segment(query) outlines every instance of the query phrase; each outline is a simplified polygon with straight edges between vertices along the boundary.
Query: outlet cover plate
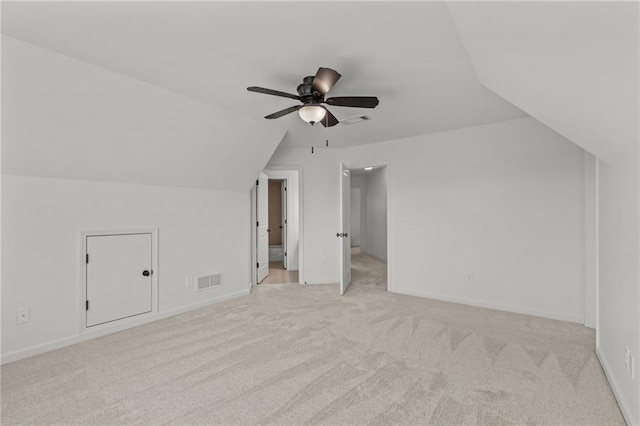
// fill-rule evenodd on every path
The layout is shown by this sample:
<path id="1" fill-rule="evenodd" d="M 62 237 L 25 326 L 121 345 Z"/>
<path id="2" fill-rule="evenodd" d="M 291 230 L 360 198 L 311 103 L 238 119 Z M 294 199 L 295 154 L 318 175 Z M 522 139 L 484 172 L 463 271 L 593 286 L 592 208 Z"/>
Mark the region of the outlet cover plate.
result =
<path id="1" fill-rule="evenodd" d="M 20 324 L 29 322 L 30 320 L 30 309 L 28 308 L 22 308 L 17 310 L 16 319 L 16 324 Z"/>

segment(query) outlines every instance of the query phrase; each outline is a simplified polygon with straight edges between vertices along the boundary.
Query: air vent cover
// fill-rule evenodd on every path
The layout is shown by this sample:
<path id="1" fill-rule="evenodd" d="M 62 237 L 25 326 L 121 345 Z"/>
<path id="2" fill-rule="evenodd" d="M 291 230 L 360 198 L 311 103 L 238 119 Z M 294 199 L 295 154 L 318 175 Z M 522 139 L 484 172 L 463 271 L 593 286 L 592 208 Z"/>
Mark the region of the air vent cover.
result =
<path id="1" fill-rule="evenodd" d="M 222 284 L 222 274 L 220 273 L 210 275 L 200 276 L 196 278 L 196 291 L 200 291 L 211 287 L 218 286 Z"/>
<path id="2" fill-rule="evenodd" d="M 362 116 L 358 116 L 345 119 L 341 120 L 340 123 L 341 124 L 349 125 L 359 123 L 363 121 L 371 120 L 370 119 L 370 117 L 366 115 L 360 115 Z"/>

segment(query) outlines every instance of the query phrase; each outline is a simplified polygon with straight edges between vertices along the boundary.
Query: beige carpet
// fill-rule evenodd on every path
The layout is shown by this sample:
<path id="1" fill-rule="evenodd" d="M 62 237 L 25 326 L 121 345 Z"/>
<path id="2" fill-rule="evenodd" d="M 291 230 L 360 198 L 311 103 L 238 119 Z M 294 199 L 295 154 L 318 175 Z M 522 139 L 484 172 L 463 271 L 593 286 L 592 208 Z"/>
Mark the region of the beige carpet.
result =
<path id="1" fill-rule="evenodd" d="M 264 278 L 260 285 L 265 284 L 276 284 L 295 283 L 299 283 L 298 276 L 298 270 L 285 270 L 281 262 L 269 262 L 269 273 L 266 278 Z"/>
<path id="2" fill-rule="evenodd" d="M 384 292 L 384 265 L 364 255 L 354 257 L 353 283 L 346 295 L 340 298 L 336 285 L 300 286 L 296 284 L 259 286 L 251 295 L 17 362 L 2 367 L 2 424 L 93 424 L 98 423 L 195 424 L 411 424 L 543 424 L 608 425 L 624 423 L 594 353 L 594 333 L 580 325 L 394 294 Z"/>

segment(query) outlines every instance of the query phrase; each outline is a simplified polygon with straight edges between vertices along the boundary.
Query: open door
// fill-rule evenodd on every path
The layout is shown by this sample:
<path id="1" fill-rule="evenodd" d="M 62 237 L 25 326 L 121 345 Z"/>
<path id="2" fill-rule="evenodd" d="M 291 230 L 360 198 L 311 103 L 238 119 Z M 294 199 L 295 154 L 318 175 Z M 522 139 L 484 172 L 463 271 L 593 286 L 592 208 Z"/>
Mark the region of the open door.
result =
<path id="1" fill-rule="evenodd" d="M 283 256 L 282 260 L 283 264 L 283 268 L 286 270 L 288 268 L 287 247 L 287 185 L 287 181 L 283 180 L 281 184 L 281 217 L 282 222 L 280 227 L 282 235 L 281 234 L 282 240 Z"/>
<path id="2" fill-rule="evenodd" d="M 340 178 L 340 207 L 341 211 L 340 218 L 340 227 L 341 231 L 337 234 L 340 240 L 341 271 L 340 288 L 340 294 L 344 295 L 351 281 L 351 254 L 350 250 L 351 246 L 350 223 L 351 196 L 350 191 L 350 172 L 343 163 L 341 163 Z"/>
<path id="3" fill-rule="evenodd" d="M 257 283 L 262 282 L 269 272 L 269 265 L 268 252 L 269 248 L 268 231 L 268 176 L 262 172 L 258 177 L 256 188 L 257 220 L 256 224 L 257 228 L 257 246 L 256 250 L 257 256 Z"/>

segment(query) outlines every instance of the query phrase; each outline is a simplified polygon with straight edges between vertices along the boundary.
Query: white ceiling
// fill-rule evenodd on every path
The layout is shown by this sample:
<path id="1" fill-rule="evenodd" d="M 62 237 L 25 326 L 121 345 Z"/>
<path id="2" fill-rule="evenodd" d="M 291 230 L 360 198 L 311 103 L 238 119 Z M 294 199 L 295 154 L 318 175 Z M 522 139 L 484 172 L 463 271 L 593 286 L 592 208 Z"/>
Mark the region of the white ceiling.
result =
<path id="1" fill-rule="evenodd" d="M 640 39 L 638 19 L 640 6 L 638 2 L 564 2 L 489 2 L 451 3 L 449 7 L 479 77 L 484 85 L 525 110 L 534 117 L 600 158 L 610 160 L 636 152 L 638 143 Z"/>
<path id="2" fill-rule="evenodd" d="M 344 76 L 329 94 L 335 96 L 374 95 L 380 98 L 380 106 L 373 110 L 330 107 L 339 120 L 366 113 L 372 120 L 348 126 L 340 125 L 327 129 L 318 125 L 311 127 L 294 114 L 269 122 L 272 127 L 289 131 L 282 144 L 286 146 L 308 146 L 329 140 L 333 147 L 358 145 L 518 118 L 527 115 L 481 85 L 478 80 L 445 4 L 441 2 L 415 3 L 355 2 L 45 2 L 2 2 L 2 32 L 7 35 L 253 118 L 258 118 L 295 104 L 293 100 L 246 92 L 246 86 L 256 85 L 294 93 L 303 76 L 314 74 L 319 66 L 334 68 Z"/>

